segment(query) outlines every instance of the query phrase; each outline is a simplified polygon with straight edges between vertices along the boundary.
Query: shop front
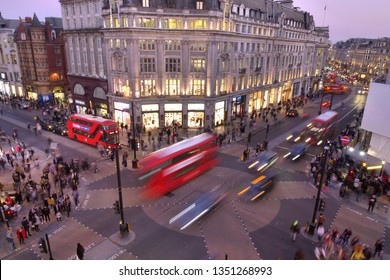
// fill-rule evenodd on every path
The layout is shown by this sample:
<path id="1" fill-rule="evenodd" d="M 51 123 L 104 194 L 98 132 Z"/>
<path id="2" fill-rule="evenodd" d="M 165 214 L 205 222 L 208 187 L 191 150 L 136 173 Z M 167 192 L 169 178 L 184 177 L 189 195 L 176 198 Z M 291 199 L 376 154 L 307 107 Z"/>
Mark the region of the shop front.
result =
<path id="1" fill-rule="evenodd" d="M 147 129 L 151 129 L 160 127 L 159 126 L 159 104 L 145 104 L 141 106 L 142 114 L 142 125 Z"/>
<path id="2" fill-rule="evenodd" d="M 234 97 L 233 98 L 231 102 L 231 108 L 232 112 L 231 113 L 232 119 L 235 119 L 243 116 L 243 114 L 245 111 L 245 106 L 246 96 L 244 95 L 240 96 Z"/>
<path id="3" fill-rule="evenodd" d="M 226 122 L 227 116 L 226 117 L 227 112 L 226 107 L 226 101 L 220 101 L 215 103 L 215 113 L 214 126 L 217 126 L 222 125 Z"/>
<path id="4" fill-rule="evenodd" d="M 164 121 L 165 127 L 168 127 L 174 125 L 181 127 L 183 122 L 182 121 L 182 104 L 178 103 L 173 103 L 175 104 L 164 104 Z"/>
<path id="5" fill-rule="evenodd" d="M 99 116 L 107 118 L 108 116 L 108 102 L 106 94 L 102 87 L 96 87 L 93 93 L 93 101 L 92 108 L 94 108 L 95 113 L 98 117 Z"/>
<path id="6" fill-rule="evenodd" d="M 284 102 L 288 100 L 289 98 L 290 100 L 291 90 L 292 90 L 291 83 L 289 80 L 288 82 L 284 84 L 282 90 L 282 94 L 281 101 Z"/>
<path id="7" fill-rule="evenodd" d="M 262 93 L 260 90 L 259 92 L 251 93 L 250 96 L 249 108 L 248 109 L 249 114 L 257 113 L 261 108 L 262 98 Z"/>
<path id="8" fill-rule="evenodd" d="M 75 108 L 77 113 L 84 114 L 88 113 L 87 112 L 87 108 L 86 104 L 84 100 L 76 99 L 74 99 Z"/>
<path id="9" fill-rule="evenodd" d="M 65 95 L 63 87 L 56 87 L 53 89 L 54 103 L 60 106 L 66 106 L 66 102 Z"/>
<path id="10" fill-rule="evenodd" d="M 188 104 L 188 109 L 187 113 L 188 117 L 188 124 L 187 122 L 188 128 L 202 128 L 204 124 L 204 118 L 205 112 L 204 114 L 205 107 L 204 103 L 192 103 Z"/>
<path id="11" fill-rule="evenodd" d="M 130 119 L 131 121 L 130 110 L 130 104 L 128 103 L 118 102 L 114 102 L 114 119 L 116 122 L 126 124 L 131 125 Z"/>

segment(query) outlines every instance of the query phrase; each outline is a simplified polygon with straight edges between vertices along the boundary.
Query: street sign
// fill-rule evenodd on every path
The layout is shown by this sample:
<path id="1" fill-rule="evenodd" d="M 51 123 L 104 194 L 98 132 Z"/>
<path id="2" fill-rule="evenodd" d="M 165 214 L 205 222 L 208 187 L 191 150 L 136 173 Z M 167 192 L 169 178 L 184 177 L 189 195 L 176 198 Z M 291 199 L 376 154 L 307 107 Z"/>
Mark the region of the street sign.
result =
<path id="1" fill-rule="evenodd" d="M 347 136 L 343 136 L 342 138 L 341 136 L 341 141 L 344 145 L 348 145 L 350 141 L 350 138 Z"/>

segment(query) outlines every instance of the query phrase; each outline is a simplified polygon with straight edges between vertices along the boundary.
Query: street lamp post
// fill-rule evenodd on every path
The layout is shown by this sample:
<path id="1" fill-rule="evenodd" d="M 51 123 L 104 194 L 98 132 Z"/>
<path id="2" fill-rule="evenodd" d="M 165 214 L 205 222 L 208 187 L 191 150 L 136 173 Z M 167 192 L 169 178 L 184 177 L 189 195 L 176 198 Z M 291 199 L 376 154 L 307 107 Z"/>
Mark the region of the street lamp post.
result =
<path id="1" fill-rule="evenodd" d="M 321 115 L 322 106 L 324 94 L 324 92 L 322 89 L 320 93 L 321 95 L 321 100 L 319 110 L 318 115 Z"/>
<path id="2" fill-rule="evenodd" d="M 134 153 L 134 157 L 132 161 L 132 168 L 134 169 L 138 169 L 138 162 L 136 153 L 137 149 L 136 140 L 136 130 L 135 123 L 134 108 L 133 101 L 131 101 L 131 118 L 133 134 L 132 141 L 132 146 Z"/>
<path id="3" fill-rule="evenodd" d="M 313 235 L 315 230 L 316 225 L 316 218 L 317 212 L 319 205 L 321 192 L 326 170 L 327 165 L 327 161 L 329 150 L 329 146 L 325 146 L 324 149 L 324 154 L 322 159 L 321 170 L 321 175 L 319 185 L 317 186 L 317 190 L 318 189 L 316 198 L 315 205 L 312 218 L 312 222 L 309 226 L 308 234 Z"/>
<path id="4" fill-rule="evenodd" d="M 121 180 L 120 170 L 119 155 L 119 147 L 116 147 L 115 149 L 116 167 L 117 175 L 117 179 L 119 198 L 119 210 L 121 218 L 120 221 L 120 231 L 122 237 L 127 231 L 128 233 L 128 226 L 125 222 L 124 220 L 123 203 L 122 193 Z"/>

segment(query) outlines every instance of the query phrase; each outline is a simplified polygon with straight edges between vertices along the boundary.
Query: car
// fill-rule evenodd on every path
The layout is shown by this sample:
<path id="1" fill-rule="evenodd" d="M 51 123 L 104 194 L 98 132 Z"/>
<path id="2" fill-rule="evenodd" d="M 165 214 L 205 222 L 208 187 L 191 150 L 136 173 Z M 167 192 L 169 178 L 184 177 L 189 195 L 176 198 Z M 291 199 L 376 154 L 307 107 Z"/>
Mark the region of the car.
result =
<path id="1" fill-rule="evenodd" d="M 286 112 L 286 116 L 289 117 L 295 117 L 299 115 L 298 111 L 295 109 L 290 109 Z"/>
<path id="2" fill-rule="evenodd" d="M 263 172 L 271 167 L 277 160 L 278 159 L 278 155 L 274 152 L 270 151 L 266 151 L 258 156 L 253 161 L 248 167 L 248 169 L 252 169 L 257 171 L 258 172 Z"/>
<path id="3" fill-rule="evenodd" d="M 179 229 L 183 230 L 188 227 L 199 219 L 207 214 L 215 210 L 218 206 L 224 199 L 228 193 L 220 187 L 215 187 L 211 192 L 204 194 L 197 199 L 186 208 L 171 219 L 168 223 Z"/>
<path id="4" fill-rule="evenodd" d="M 278 175 L 279 175 L 279 171 L 273 170 L 271 170 L 267 172 L 267 173 L 260 176 L 251 182 L 250 184 L 237 194 L 240 198 L 244 199 L 244 200 L 253 202 L 254 201 L 266 193 L 270 190 L 271 190 Z"/>
<path id="5" fill-rule="evenodd" d="M 289 135 L 286 139 L 287 141 L 296 143 L 305 138 L 304 135 L 305 137 L 306 130 L 301 130 L 303 131 L 294 131 L 290 134 Z"/>
<path id="6" fill-rule="evenodd" d="M 326 108 L 330 107 L 330 102 L 328 101 L 323 101 L 321 107 Z"/>
<path id="7" fill-rule="evenodd" d="M 39 124 L 41 125 L 42 129 L 49 131 L 53 131 L 53 126 L 54 126 L 52 121 L 48 119 L 39 119 Z"/>
<path id="8" fill-rule="evenodd" d="M 62 123 L 56 122 L 51 123 L 53 124 L 53 132 L 55 133 L 63 136 L 67 136 L 68 134 L 68 130 L 66 125 Z"/>
<path id="9" fill-rule="evenodd" d="M 310 145 L 305 143 L 300 143 L 293 145 L 290 149 L 288 153 L 283 156 L 283 158 L 290 158 L 294 161 L 304 155 L 308 149 Z"/>

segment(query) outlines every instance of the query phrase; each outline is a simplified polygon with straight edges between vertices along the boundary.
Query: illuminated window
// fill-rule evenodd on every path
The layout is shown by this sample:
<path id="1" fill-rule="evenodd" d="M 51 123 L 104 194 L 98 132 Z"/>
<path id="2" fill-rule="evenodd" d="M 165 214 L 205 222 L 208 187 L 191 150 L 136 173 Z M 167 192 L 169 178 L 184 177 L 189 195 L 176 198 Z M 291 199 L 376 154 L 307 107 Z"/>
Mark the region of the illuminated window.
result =
<path id="1" fill-rule="evenodd" d="M 190 82 L 190 87 L 189 94 L 192 95 L 204 95 L 205 89 L 205 80 L 197 79 L 191 79 Z"/>
<path id="2" fill-rule="evenodd" d="M 149 0 L 142 0 L 142 6 L 145 7 L 149 7 L 150 5 Z"/>
<path id="3" fill-rule="evenodd" d="M 181 71 L 180 62 L 181 64 L 180 58 L 166 58 L 166 72 L 179 72 Z"/>
<path id="4" fill-rule="evenodd" d="M 190 23 L 190 29 L 205 29 L 206 27 L 206 20 L 196 19 L 198 20 L 191 20 Z"/>
<path id="5" fill-rule="evenodd" d="M 196 9 L 199 10 L 203 10 L 204 8 L 204 2 L 202 1 L 196 1 Z"/>
<path id="6" fill-rule="evenodd" d="M 191 72 L 205 72 L 205 59 L 203 58 L 195 58 L 190 60 L 191 66 Z"/>
<path id="7" fill-rule="evenodd" d="M 174 29 L 181 29 L 182 27 L 182 21 L 179 19 L 165 19 L 165 28 Z"/>
<path id="8" fill-rule="evenodd" d="M 141 96 L 152 96 L 156 95 L 156 93 L 155 80 L 153 79 L 151 80 L 141 80 L 141 82 L 140 86 L 141 92 L 140 91 Z"/>
<path id="9" fill-rule="evenodd" d="M 180 79 L 167 79 L 166 82 L 166 87 L 165 89 L 166 95 L 179 95 L 180 93 Z"/>
<path id="10" fill-rule="evenodd" d="M 157 27 L 155 25 L 155 19 L 153 18 L 139 18 L 139 24 L 137 24 L 141 27 L 153 28 Z"/>

